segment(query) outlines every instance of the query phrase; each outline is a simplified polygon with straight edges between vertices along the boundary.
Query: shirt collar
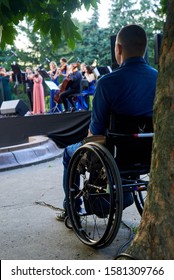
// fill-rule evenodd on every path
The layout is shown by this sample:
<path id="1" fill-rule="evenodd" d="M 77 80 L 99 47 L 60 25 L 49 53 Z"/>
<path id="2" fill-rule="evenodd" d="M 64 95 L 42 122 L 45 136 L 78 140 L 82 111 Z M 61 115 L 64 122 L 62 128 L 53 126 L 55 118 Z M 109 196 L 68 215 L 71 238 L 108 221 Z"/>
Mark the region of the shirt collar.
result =
<path id="1" fill-rule="evenodd" d="M 146 65 L 146 62 L 144 58 L 142 57 L 131 57 L 133 58 L 129 58 L 124 61 L 120 66 L 124 66 L 131 63 L 138 63 L 136 62 L 141 63 L 145 63 Z"/>

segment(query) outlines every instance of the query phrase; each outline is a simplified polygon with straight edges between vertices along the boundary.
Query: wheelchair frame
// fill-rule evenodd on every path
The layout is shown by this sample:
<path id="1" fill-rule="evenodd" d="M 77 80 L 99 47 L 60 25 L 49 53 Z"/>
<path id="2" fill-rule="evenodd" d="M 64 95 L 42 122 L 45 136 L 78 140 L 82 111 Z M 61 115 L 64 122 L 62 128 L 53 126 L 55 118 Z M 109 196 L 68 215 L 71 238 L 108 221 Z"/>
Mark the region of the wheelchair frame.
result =
<path id="1" fill-rule="evenodd" d="M 69 220 L 76 235 L 84 244 L 97 248 L 102 248 L 110 245 L 117 235 L 120 226 L 122 215 L 122 211 L 126 206 L 124 200 L 125 193 L 131 193 L 138 211 L 141 216 L 143 211 L 145 198 L 144 193 L 146 194 L 148 186 L 148 181 L 140 178 L 140 175 L 148 174 L 150 167 L 150 163 L 145 165 L 140 164 L 139 166 L 135 165 L 128 169 L 119 169 L 117 163 L 117 155 L 114 159 L 113 147 L 116 139 L 134 138 L 135 139 L 145 139 L 149 138 L 152 142 L 153 133 L 118 134 L 119 133 L 108 132 L 106 139 L 106 146 L 93 141 L 93 137 L 88 138 L 89 142 L 80 147 L 74 154 L 71 159 L 68 169 L 67 175 L 66 198 L 66 202 L 68 217 L 65 222 L 68 228 L 68 222 Z"/>

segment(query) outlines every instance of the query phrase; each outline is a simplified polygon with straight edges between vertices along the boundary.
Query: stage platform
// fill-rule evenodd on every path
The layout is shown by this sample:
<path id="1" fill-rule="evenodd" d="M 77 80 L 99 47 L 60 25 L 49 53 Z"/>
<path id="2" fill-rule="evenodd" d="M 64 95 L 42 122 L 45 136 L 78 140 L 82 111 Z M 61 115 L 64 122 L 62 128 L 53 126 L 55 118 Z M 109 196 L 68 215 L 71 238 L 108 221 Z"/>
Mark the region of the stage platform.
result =
<path id="1" fill-rule="evenodd" d="M 34 164 L 48 160 L 58 156 L 62 153 L 62 149 L 68 145 L 81 141 L 87 134 L 91 113 L 88 111 L 77 111 L 79 112 L 50 114 L 27 116 L 0 116 L 0 171 L 6 170 L 10 168 L 15 168 L 29 165 L 30 164 Z"/>

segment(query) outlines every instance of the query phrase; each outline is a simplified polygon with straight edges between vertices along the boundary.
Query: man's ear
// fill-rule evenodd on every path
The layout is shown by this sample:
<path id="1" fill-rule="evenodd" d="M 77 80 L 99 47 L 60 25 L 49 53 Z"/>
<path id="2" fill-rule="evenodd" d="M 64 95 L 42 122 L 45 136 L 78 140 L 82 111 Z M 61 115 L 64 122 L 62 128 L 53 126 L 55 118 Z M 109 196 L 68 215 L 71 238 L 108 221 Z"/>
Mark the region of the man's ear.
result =
<path id="1" fill-rule="evenodd" d="M 118 52 L 120 56 L 122 53 L 122 45 L 118 43 L 117 42 Z"/>

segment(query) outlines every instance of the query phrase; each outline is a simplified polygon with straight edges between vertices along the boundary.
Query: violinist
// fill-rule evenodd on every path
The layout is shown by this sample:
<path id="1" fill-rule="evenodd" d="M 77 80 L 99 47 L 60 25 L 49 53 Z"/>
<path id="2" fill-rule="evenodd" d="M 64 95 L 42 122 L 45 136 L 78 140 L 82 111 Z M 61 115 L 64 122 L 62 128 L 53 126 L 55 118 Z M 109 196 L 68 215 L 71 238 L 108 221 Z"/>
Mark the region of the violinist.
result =
<path id="1" fill-rule="evenodd" d="M 83 81 L 87 81 L 88 82 L 88 86 L 87 87 L 85 82 L 84 85 L 86 85 L 82 88 L 82 92 L 87 94 L 84 97 L 85 102 L 84 105 L 85 106 L 88 108 L 89 108 L 92 100 L 93 99 L 89 96 L 93 96 L 95 91 L 96 78 L 93 72 L 93 68 L 91 66 L 87 65 L 85 66 L 84 67 L 84 77 Z"/>
<path id="2" fill-rule="evenodd" d="M 86 65 L 84 62 L 80 64 L 80 70 L 82 74 L 82 78 L 85 79 L 85 75 Z"/>
<path id="3" fill-rule="evenodd" d="M 88 94 L 93 95 L 95 90 L 96 77 L 95 76 L 93 72 L 93 68 L 90 66 L 88 64 L 85 68 L 85 74 L 84 72 L 85 79 L 89 82 L 88 93 Z"/>
<path id="4" fill-rule="evenodd" d="M 4 67 L 0 67 L 0 76 L 5 77 L 9 77 L 9 79 L 12 83 L 12 77 L 13 71 L 8 71 L 8 73 Z"/>
<path id="5" fill-rule="evenodd" d="M 67 59 L 63 57 L 60 59 L 60 68 L 58 68 L 58 70 L 59 76 L 63 76 L 63 80 L 66 79 L 66 78 L 68 74 L 68 68 Z"/>
<path id="6" fill-rule="evenodd" d="M 48 71 L 48 73 L 50 77 L 51 81 L 53 81 L 58 87 L 59 83 L 58 78 L 59 74 L 57 65 L 55 61 L 51 61 L 49 65 L 50 67 L 50 71 Z M 54 90 L 50 90 L 50 113 L 53 112 L 54 107 L 55 109 L 56 103 L 54 101 L 54 97 L 56 93 L 56 91 Z M 61 110 L 62 112 L 62 106 L 60 103 L 58 106 L 58 110 Z"/>
<path id="7" fill-rule="evenodd" d="M 71 63 L 69 69 L 69 74 L 64 82 L 67 81 L 66 88 L 65 88 L 62 93 L 62 89 L 61 88 L 60 98 L 64 106 L 64 112 L 67 112 L 68 110 L 68 101 L 70 102 L 71 106 L 71 107 L 70 111 L 72 112 L 76 110 L 75 105 L 73 101 L 73 95 L 81 92 L 81 85 L 82 75 L 80 71 L 78 69 L 78 64 L 76 63 Z"/>
<path id="8" fill-rule="evenodd" d="M 10 86 L 9 82 L 12 82 L 12 73 L 14 72 L 10 71 L 12 72 L 7 72 L 5 68 L 4 67 L 0 67 L 0 106 L 3 101 L 8 101 L 12 99 Z"/>
<path id="9" fill-rule="evenodd" d="M 57 84 L 58 82 L 58 77 L 57 68 L 58 70 L 57 63 L 55 61 L 51 61 L 49 65 L 50 67 L 50 71 L 48 71 L 48 73 L 51 78 L 51 79 L 54 83 L 55 80 Z"/>
<path id="10" fill-rule="evenodd" d="M 31 67 L 28 67 L 27 65 L 26 70 L 25 80 L 24 82 L 26 85 L 26 92 L 30 103 L 31 111 L 33 110 L 33 84 L 34 86 L 33 77 L 33 73 Z"/>

